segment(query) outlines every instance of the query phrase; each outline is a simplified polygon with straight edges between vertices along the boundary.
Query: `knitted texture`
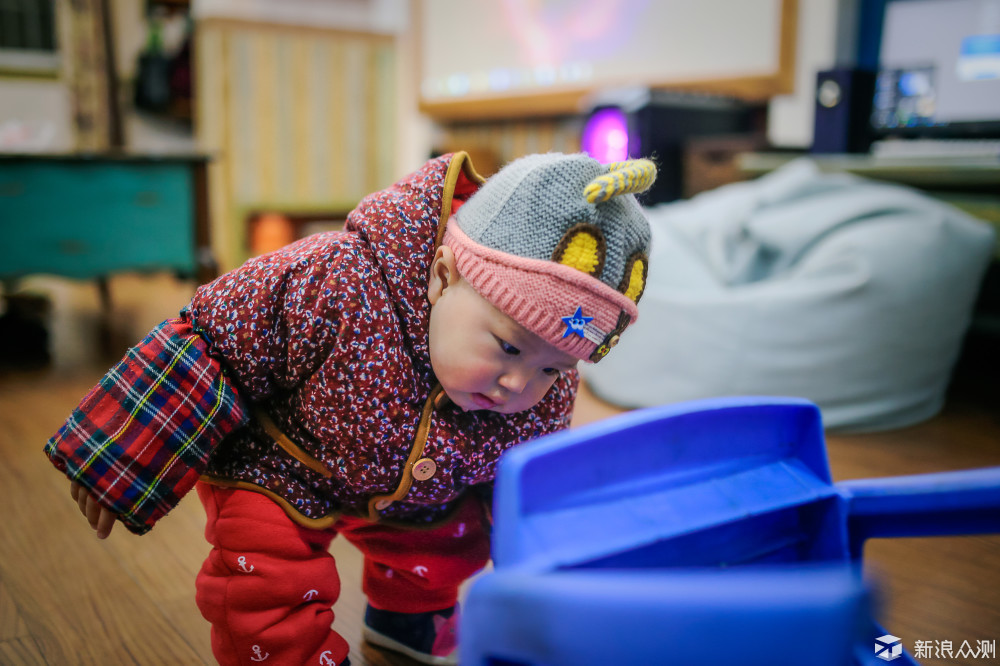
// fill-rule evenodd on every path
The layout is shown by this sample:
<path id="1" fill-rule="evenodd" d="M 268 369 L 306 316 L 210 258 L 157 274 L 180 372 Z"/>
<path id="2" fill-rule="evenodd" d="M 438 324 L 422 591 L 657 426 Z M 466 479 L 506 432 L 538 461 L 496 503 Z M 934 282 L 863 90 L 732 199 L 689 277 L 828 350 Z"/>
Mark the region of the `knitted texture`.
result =
<path id="1" fill-rule="evenodd" d="M 508 254 L 474 243 L 452 220 L 447 227 L 444 243 L 455 252 L 459 273 L 487 300 L 527 329 L 561 350 L 582 360 L 590 360 L 595 350 L 616 327 L 623 311 L 632 322 L 639 316 L 636 304 L 612 288 L 576 269 L 551 261 L 520 257 Z M 562 318 L 575 316 L 578 307 L 583 316 L 592 319 L 582 326 L 583 335 L 567 334 L 567 323 Z"/>
<path id="2" fill-rule="evenodd" d="M 627 162 L 616 162 L 608 165 L 609 173 L 597 177 L 587 187 L 584 192 L 586 200 L 591 203 L 599 203 L 607 200 L 611 197 L 624 192 L 643 192 L 651 186 L 656 176 L 656 169 L 652 162 L 645 160 L 636 160 Z"/>
<path id="3" fill-rule="evenodd" d="M 655 166 L 646 159 L 604 166 L 585 154 L 546 153 L 518 158 L 488 180 L 459 210 L 447 230 L 444 242 L 455 251 L 460 272 L 481 295 L 530 331 L 582 360 L 599 361 L 616 342 L 619 334 L 639 316 L 636 304 L 644 286 L 650 239 L 649 224 L 633 193 L 647 190 L 655 178 Z"/>

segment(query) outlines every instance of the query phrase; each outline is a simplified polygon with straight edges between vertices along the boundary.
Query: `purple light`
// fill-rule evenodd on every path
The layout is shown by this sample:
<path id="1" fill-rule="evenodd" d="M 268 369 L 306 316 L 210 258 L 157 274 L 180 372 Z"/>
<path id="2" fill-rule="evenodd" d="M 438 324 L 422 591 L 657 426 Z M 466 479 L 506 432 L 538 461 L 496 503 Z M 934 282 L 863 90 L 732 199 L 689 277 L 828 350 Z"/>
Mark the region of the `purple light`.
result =
<path id="1" fill-rule="evenodd" d="M 629 136 L 626 116 L 622 110 L 615 108 L 604 108 L 593 113 L 586 122 L 582 132 L 581 144 L 582 150 L 598 161 L 604 163 L 626 160 L 629 155 Z"/>

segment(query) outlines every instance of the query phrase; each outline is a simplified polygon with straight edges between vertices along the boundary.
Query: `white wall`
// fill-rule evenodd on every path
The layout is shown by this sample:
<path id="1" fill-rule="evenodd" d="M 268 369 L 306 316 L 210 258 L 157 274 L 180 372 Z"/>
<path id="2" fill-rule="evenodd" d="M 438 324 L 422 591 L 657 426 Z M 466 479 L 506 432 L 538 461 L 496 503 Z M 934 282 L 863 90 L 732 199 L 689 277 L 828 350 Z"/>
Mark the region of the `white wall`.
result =
<path id="1" fill-rule="evenodd" d="M 0 79 L 0 152 L 67 152 L 74 148 L 74 139 L 71 123 L 70 99 L 67 87 L 58 80 L 32 79 Z"/>
<path id="2" fill-rule="evenodd" d="M 2 57 L 4 65 L 22 75 L 8 76 L 0 75 L 0 152 L 17 153 L 26 152 L 67 152 L 74 150 L 76 139 L 73 125 L 71 96 L 61 77 L 63 64 L 60 54 L 42 54 L 38 52 L 6 50 Z M 57 17 L 56 29 L 61 39 L 69 26 Z"/>
<path id="3" fill-rule="evenodd" d="M 72 98 L 62 70 L 57 71 L 58 78 L 0 78 L 0 150 L 7 152 L 71 152 L 76 148 L 72 117 Z M 143 4 L 134 0 L 112 0 L 112 22 L 115 32 L 115 53 L 117 70 L 122 83 L 129 83 L 135 76 L 137 57 L 146 44 L 147 34 Z M 192 134 L 179 127 L 144 117 L 131 111 L 127 100 L 123 100 L 123 122 L 128 149 L 138 152 L 187 152 L 195 149 Z M 183 20 L 178 18 L 171 21 L 165 31 L 165 43 L 168 49 L 175 48 L 183 37 Z M 69 29 L 63 16 L 60 29 L 63 33 Z"/>
<path id="4" fill-rule="evenodd" d="M 799 17 L 797 37 L 795 93 L 774 98 L 770 104 L 768 118 L 768 140 L 777 147 L 808 148 L 812 143 L 813 133 L 815 80 L 817 72 L 832 68 L 836 63 L 837 48 L 838 6 L 848 0 L 798 0 Z"/>

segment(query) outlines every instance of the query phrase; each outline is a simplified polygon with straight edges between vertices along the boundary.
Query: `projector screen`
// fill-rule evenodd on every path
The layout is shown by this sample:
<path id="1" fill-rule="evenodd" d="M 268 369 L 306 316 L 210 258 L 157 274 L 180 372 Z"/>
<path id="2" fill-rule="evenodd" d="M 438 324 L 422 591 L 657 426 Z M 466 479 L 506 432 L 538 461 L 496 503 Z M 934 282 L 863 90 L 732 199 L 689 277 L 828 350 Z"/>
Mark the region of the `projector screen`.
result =
<path id="1" fill-rule="evenodd" d="M 433 116 L 469 116 L 543 112 L 573 112 L 587 93 L 613 88 L 639 86 L 685 89 L 700 92 L 718 92 L 762 99 L 790 90 L 797 0 L 473 0 L 422 0 L 418 6 L 421 39 L 419 72 L 422 109 Z"/>

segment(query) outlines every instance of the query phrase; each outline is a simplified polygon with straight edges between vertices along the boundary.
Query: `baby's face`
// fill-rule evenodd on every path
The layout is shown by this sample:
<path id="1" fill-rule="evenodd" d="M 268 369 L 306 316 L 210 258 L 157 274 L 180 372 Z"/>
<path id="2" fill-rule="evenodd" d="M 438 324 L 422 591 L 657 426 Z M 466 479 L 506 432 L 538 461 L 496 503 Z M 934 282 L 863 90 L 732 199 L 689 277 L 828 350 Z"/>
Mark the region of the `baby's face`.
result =
<path id="1" fill-rule="evenodd" d="M 520 325 L 485 299 L 465 280 L 458 277 L 438 292 L 432 284 L 429 296 L 432 303 L 429 344 L 431 361 L 435 375 L 452 402 L 464 410 L 489 410 L 501 413 L 514 413 L 531 408 L 541 400 L 560 374 L 576 367 L 577 359 L 549 344 Z"/>

